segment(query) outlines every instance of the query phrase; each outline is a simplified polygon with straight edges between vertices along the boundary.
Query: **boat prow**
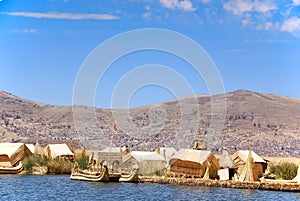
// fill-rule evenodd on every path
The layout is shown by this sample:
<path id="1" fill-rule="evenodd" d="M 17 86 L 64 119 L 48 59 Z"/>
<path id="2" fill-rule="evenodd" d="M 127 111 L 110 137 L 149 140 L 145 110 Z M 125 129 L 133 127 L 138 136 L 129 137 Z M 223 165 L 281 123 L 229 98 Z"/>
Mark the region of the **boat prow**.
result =
<path id="1" fill-rule="evenodd" d="M 84 171 L 77 169 L 78 170 L 74 169 L 72 172 L 70 178 L 72 180 L 88 181 L 95 182 L 108 182 L 109 180 L 109 176 L 108 169 L 107 167 L 103 167 L 101 172 L 96 172 Z"/>
<path id="2" fill-rule="evenodd" d="M 119 180 L 120 182 L 124 182 L 137 183 L 139 182 L 138 171 L 139 169 L 137 165 L 134 165 L 132 168 L 131 174 L 129 175 L 122 175 L 120 179 Z"/>
<path id="3" fill-rule="evenodd" d="M 17 166 L 11 167 L 1 167 L 0 165 L 0 174 L 16 174 L 20 173 L 23 169 L 23 165 L 21 161 L 20 161 Z"/>
<path id="4" fill-rule="evenodd" d="M 119 180 L 120 182 L 124 182 L 137 183 L 139 182 L 139 178 L 137 173 L 133 172 L 132 174 L 128 175 L 122 175 L 120 179 Z"/>

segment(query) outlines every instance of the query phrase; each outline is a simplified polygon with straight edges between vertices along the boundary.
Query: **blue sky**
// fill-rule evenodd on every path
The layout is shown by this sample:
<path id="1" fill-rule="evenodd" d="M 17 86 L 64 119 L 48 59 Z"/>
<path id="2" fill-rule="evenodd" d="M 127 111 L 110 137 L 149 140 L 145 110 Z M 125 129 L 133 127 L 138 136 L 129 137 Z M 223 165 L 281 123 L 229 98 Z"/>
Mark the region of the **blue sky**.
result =
<path id="1" fill-rule="evenodd" d="M 185 35 L 199 44 L 210 56 L 215 63 L 223 81 L 226 92 L 242 89 L 266 93 L 270 93 L 300 98 L 300 0 L 125 0 L 121 1 L 113 0 L 102 1 L 78 0 L 0 0 L 0 89 L 30 100 L 57 105 L 71 105 L 74 84 L 81 65 L 93 49 L 110 38 L 118 34 L 135 29 L 150 28 L 168 29 Z M 185 78 L 197 94 L 209 93 L 201 77 L 196 75 L 192 68 L 185 62 L 173 55 L 155 51 L 145 51 L 128 55 L 114 63 L 100 81 L 95 98 L 97 107 L 111 107 L 111 99 L 113 91 L 119 80 L 127 73 L 141 65 L 154 64 L 168 66 Z M 139 88 L 129 101 L 129 107 L 148 105 L 175 98 L 174 94 L 167 89 L 156 85 L 150 85 Z"/>

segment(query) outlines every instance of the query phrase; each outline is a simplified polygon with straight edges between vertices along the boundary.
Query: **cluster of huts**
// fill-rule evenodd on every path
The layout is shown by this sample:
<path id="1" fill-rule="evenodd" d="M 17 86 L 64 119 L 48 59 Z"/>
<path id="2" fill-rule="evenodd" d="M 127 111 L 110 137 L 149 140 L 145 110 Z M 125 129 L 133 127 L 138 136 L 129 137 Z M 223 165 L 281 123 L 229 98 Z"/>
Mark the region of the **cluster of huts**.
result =
<path id="1" fill-rule="evenodd" d="M 13 170 L 13 168 L 21 164 L 21 161 L 26 157 L 28 157 L 34 154 L 48 157 L 54 159 L 58 157 L 74 157 L 74 154 L 70 149 L 67 144 L 50 144 L 48 145 L 44 148 L 42 148 L 38 142 L 34 145 L 35 144 L 13 143 L 0 143 L 0 173 L 4 173 L 8 172 L 9 174 L 9 170 Z"/>
<path id="2" fill-rule="evenodd" d="M 225 147 L 222 155 L 216 155 L 211 151 L 206 150 L 205 146 L 200 145 L 196 143 L 193 149 L 183 149 L 177 150 L 173 148 L 157 148 L 154 152 L 138 151 L 130 151 L 126 148 L 115 148 L 109 147 L 100 151 L 92 150 L 87 151 L 92 154 L 92 159 L 100 163 L 107 162 L 110 171 L 123 172 L 130 172 L 132 165 L 138 165 L 140 175 L 160 175 L 161 173 L 176 177 L 186 177 L 210 179 L 230 180 L 251 181 L 257 181 L 263 174 L 267 168 L 267 161 L 263 159 L 254 152 L 250 150 L 240 150 L 230 156 Z"/>
<path id="3" fill-rule="evenodd" d="M 230 180 L 251 181 L 257 181 L 263 174 L 267 168 L 267 161 L 263 159 L 254 152 L 250 150 L 240 150 L 230 156 L 225 147 L 222 155 L 216 155 L 211 151 L 206 150 L 205 144 L 195 143 L 194 149 L 183 149 L 177 150 L 173 148 L 157 148 L 154 152 L 138 151 L 131 151 L 125 148 L 108 147 L 102 150 L 87 150 L 90 156 L 90 160 L 94 163 L 102 164 L 105 160 L 111 172 L 124 172 L 129 173 L 134 165 L 139 166 L 139 175 L 154 175 L 169 174 L 176 177 L 188 177 L 210 179 Z M 65 144 L 50 144 L 43 148 L 37 142 L 35 145 L 31 144 L 17 143 L 0 143 L 0 168 L 11 168 L 19 164 L 24 158 L 33 154 L 44 155 L 50 158 L 54 159 L 58 157 L 74 157 L 73 151 Z"/>

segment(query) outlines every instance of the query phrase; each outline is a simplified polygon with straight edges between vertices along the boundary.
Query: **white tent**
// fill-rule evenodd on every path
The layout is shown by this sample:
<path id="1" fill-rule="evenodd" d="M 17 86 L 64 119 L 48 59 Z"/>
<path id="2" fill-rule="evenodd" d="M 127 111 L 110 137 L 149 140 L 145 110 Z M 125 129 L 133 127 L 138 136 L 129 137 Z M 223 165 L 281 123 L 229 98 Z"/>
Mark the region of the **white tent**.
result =
<path id="1" fill-rule="evenodd" d="M 70 149 L 66 144 L 50 144 L 45 147 L 45 153 L 47 157 L 54 159 L 57 157 L 66 156 L 74 156 L 74 155 Z"/>

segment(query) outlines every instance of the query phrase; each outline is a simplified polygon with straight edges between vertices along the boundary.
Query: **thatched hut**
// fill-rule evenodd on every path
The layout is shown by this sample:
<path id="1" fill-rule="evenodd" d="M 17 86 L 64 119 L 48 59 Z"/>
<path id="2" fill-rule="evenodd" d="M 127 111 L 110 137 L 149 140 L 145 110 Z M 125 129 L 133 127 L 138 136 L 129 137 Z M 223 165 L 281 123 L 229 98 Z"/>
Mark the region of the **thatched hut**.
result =
<path id="1" fill-rule="evenodd" d="M 235 170 L 236 169 L 233 161 L 226 148 L 223 148 L 223 153 L 219 159 L 219 162 L 220 170 L 218 170 L 218 175 L 220 180 L 232 180 L 234 178 Z"/>
<path id="2" fill-rule="evenodd" d="M 175 174 L 176 175 L 183 175 L 193 177 L 197 177 L 202 178 L 209 168 L 209 172 L 205 175 L 210 178 L 216 178 L 217 176 L 217 171 L 220 167 L 217 159 L 214 154 L 210 151 L 199 150 L 185 149 L 180 149 L 170 160 L 170 172 Z"/>
<path id="3" fill-rule="evenodd" d="M 45 147 L 44 152 L 47 157 L 50 158 L 54 159 L 58 157 L 74 157 L 74 155 L 70 149 L 69 148 L 67 144 L 50 144 Z"/>
<path id="4" fill-rule="evenodd" d="M 39 143 L 37 139 L 34 150 L 34 154 L 37 155 L 44 156 L 45 155 L 44 150 Z"/>
<path id="5" fill-rule="evenodd" d="M 0 143 L 0 167 L 10 168 L 16 165 L 26 157 L 31 155 L 32 153 L 24 143 Z"/>
<path id="6" fill-rule="evenodd" d="M 253 160 L 252 163 L 253 163 L 251 168 L 253 171 L 253 179 L 256 181 L 258 181 L 261 176 L 262 178 L 263 174 L 267 168 L 267 162 L 255 153 L 256 152 L 251 151 L 251 156 L 252 158 L 252 159 L 248 157 L 250 152 L 250 151 L 246 150 L 239 150 L 231 156 L 232 159 L 234 163 L 237 168 L 237 172 L 239 176 L 239 178 L 242 174 L 244 169 L 245 169 L 247 162 L 247 160 Z"/>
<path id="7" fill-rule="evenodd" d="M 131 152 L 123 156 L 122 160 L 124 169 L 122 169 L 126 172 L 130 172 L 133 166 L 133 165 L 137 165 L 139 168 L 139 174 L 144 175 L 151 174 L 155 174 L 162 170 L 166 168 L 165 158 L 156 152 L 135 151 Z"/>
<path id="8" fill-rule="evenodd" d="M 88 150 L 89 155 L 90 153 L 90 158 L 92 154 L 93 155 L 93 159 L 98 163 L 102 164 L 105 160 L 106 162 L 108 167 L 111 172 L 119 172 L 122 166 L 122 150 L 121 148 L 113 147 L 108 147 L 104 149 L 99 151 L 92 150 Z"/>
<path id="9" fill-rule="evenodd" d="M 167 166 L 169 165 L 169 161 L 176 153 L 177 152 L 175 148 L 171 147 L 160 147 L 156 149 L 155 152 L 156 152 L 164 157 L 165 162 L 167 165 Z"/>
<path id="10" fill-rule="evenodd" d="M 43 156 L 44 155 L 44 151 L 42 147 L 40 145 L 38 141 L 38 139 L 35 144 L 36 145 L 32 144 L 26 144 L 27 148 L 31 151 L 32 154 Z"/>

